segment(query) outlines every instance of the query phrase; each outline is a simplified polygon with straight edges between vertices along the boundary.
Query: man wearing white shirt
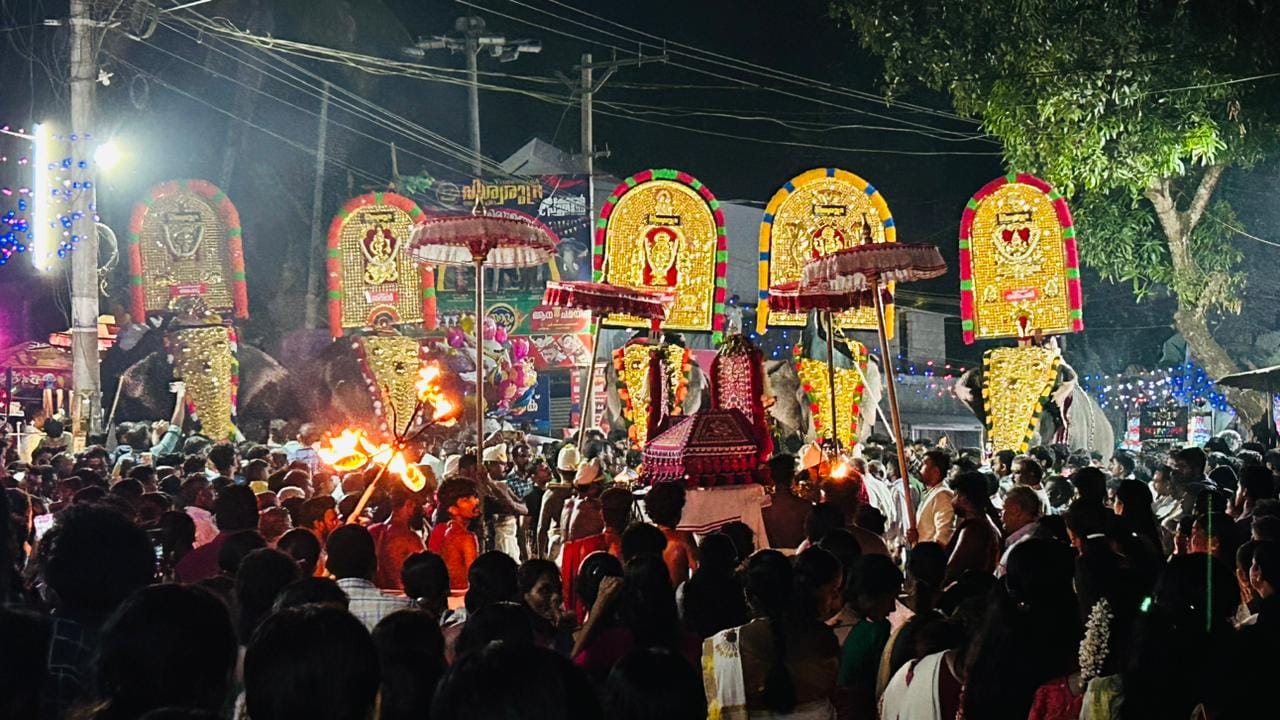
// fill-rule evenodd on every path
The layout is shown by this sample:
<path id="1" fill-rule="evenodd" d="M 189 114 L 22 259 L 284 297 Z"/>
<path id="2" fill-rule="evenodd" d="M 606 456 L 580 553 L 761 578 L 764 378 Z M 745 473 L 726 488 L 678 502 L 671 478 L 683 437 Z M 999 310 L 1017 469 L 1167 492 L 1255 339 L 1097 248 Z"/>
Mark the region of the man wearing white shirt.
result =
<path id="1" fill-rule="evenodd" d="M 1042 484 L 1044 469 L 1037 460 L 1028 455 L 1022 455 L 1014 459 L 1014 475 L 1017 485 L 1029 487 L 1039 498 L 1042 504 L 1041 514 L 1047 513 L 1050 505 L 1047 493 Z"/>
<path id="2" fill-rule="evenodd" d="M 1003 552 L 996 570 L 996 577 L 1002 577 L 1005 573 L 1006 564 L 1012 550 L 1016 545 L 1026 539 L 1043 513 L 1040 499 L 1031 488 L 1024 486 L 1014 486 L 1006 496 L 1001 515 L 1002 525 L 1006 535 Z"/>
<path id="3" fill-rule="evenodd" d="M 942 450 L 932 450 L 925 453 L 919 476 L 926 488 L 917 515 L 917 528 L 907 532 L 909 544 L 913 546 L 919 542 L 935 542 L 946 547 L 953 535 L 955 518 L 953 506 L 953 493 L 944 481 L 951 465 L 950 454 Z"/>

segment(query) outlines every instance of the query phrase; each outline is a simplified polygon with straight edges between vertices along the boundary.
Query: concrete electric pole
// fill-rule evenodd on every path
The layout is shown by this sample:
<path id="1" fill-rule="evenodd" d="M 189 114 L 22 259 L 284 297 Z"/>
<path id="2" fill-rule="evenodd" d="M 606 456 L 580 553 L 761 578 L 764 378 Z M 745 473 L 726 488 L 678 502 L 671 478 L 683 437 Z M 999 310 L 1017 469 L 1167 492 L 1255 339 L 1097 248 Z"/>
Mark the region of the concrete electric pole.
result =
<path id="1" fill-rule="evenodd" d="M 481 131 L 480 126 L 478 57 L 481 51 L 486 51 L 501 62 L 515 61 L 521 53 L 540 53 L 542 41 L 529 39 L 507 40 L 505 36 L 486 32 L 485 20 L 476 16 L 464 16 L 455 20 L 455 36 L 435 36 L 420 38 L 413 46 L 403 49 L 406 54 L 415 57 L 425 57 L 426 51 L 446 49 L 452 52 L 465 52 L 468 75 L 468 100 L 469 142 L 472 155 L 472 173 L 478 177 L 482 175 Z"/>
<path id="2" fill-rule="evenodd" d="M 88 433 L 94 434 L 102 432 L 102 410 L 97 329 L 99 312 L 98 237 L 96 223 L 89 221 L 82 224 L 81 237 L 71 257 L 71 329 L 74 401 L 71 415 L 87 423 Z M 96 85 L 98 74 L 96 58 L 97 42 L 97 27 L 92 16 L 93 0 L 70 0 L 70 135 L 89 139 L 85 146 L 97 145 L 98 139 L 94 134 Z M 83 218 L 94 218 L 95 192 L 91 187 L 75 195 L 72 213 L 79 212 Z"/>

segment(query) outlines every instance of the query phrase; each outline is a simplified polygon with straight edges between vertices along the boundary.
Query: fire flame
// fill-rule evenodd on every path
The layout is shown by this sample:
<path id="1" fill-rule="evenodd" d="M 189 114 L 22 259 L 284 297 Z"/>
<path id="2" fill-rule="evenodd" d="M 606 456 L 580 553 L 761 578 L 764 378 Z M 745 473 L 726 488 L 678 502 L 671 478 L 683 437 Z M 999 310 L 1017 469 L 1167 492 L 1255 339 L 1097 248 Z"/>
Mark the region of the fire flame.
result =
<path id="1" fill-rule="evenodd" d="M 375 444 L 358 429 L 346 428 L 339 435 L 330 437 L 325 445 L 319 448 L 318 453 L 324 463 L 338 472 L 357 471 L 369 465 L 383 465 L 388 473 L 398 476 L 409 489 L 416 492 L 425 487 L 426 477 L 417 465 L 408 461 L 403 451 L 388 443 Z M 433 423 L 447 425 L 455 422 L 461 410 L 461 406 L 445 397 L 439 385 L 441 371 L 437 365 L 431 364 L 421 369 L 415 385 L 419 402 L 431 409 Z"/>
<path id="2" fill-rule="evenodd" d="M 431 407 L 432 411 L 432 421 L 441 425 L 451 425 L 456 421 L 461 409 L 456 403 L 445 397 L 439 385 L 439 381 L 441 373 L 439 366 L 433 363 L 420 369 L 419 378 L 415 384 L 419 401 Z"/>
<path id="3" fill-rule="evenodd" d="M 847 460 L 842 457 L 832 468 L 830 472 L 830 477 L 833 479 L 844 479 L 849 475 L 852 468 L 851 464 Z"/>

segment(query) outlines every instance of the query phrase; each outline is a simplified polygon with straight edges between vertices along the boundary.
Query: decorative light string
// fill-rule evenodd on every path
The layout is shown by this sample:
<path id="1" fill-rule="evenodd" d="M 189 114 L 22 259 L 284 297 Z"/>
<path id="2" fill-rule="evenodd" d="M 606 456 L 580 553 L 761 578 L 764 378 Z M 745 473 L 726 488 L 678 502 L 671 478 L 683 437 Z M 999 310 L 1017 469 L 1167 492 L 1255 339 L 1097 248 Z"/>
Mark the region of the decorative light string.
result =
<path id="1" fill-rule="evenodd" d="M 1206 403 L 1216 411 L 1234 413 L 1224 393 L 1219 391 L 1216 382 L 1196 362 L 1187 362 L 1172 367 L 1134 373 L 1102 374 L 1086 374 L 1081 377 L 1081 388 L 1095 397 L 1103 409 L 1175 402 L 1179 404 Z"/>
<path id="2" fill-rule="evenodd" d="M 42 270 L 51 269 L 54 258 L 64 258 L 73 251 L 82 238 L 87 224 L 99 221 L 96 205 L 91 203 L 87 214 L 75 208 L 82 194 L 92 190 L 91 161 L 80 152 L 92 138 L 89 134 L 64 136 L 48 135 L 37 129 L 32 133 L 0 125 L 0 133 L 34 145 L 31 155 L 14 154 L 12 162 L 19 166 L 32 168 L 32 186 L 0 187 L 0 198 L 16 198 L 14 205 L 0 212 L 0 265 L 5 265 L 15 253 L 26 253 L 41 250 L 39 233 L 48 232 L 47 255 L 35 260 Z M 71 148 L 70 155 L 54 151 L 64 142 Z M 9 153 L 0 152 L 0 162 L 11 162 Z"/>

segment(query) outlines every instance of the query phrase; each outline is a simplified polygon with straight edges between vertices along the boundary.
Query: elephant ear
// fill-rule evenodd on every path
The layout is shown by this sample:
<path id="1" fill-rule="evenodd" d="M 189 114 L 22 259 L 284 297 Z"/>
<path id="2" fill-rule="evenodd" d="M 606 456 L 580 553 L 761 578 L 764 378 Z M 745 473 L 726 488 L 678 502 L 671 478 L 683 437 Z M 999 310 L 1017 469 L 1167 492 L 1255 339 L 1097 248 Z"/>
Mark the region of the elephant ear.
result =
<path id="1" fill-rule="evenodd" d="M 982 391 L 983 375 L 981 367 L 976 367 L 961 374 L 953 386 L 953 391 L 957 399 L 970 409 L 981 423 L 985 423 L 985 409 L 982 397 Z"/>
<path id="2" fill-rule="evenodd" d="M 1051 401 L 1058 409 L 1067 408 L 1066 400 L 1071 397 L 1074 391 L 1078 386 L 1078 375 L 1074 368 L 1064 361 L 1059 364 L 1057 384 L 1051 394 Z"/>
<path id="3" fill-rule="evenodd" d="M 863 442 L 873 431 L 877 412 L 883 393 L 883 374 L 876 356 L 872 355 L 869 360 L 863 373 L 864 389 L 861 404 L 861 416 L 858 428 L 858 441 Z"/>

